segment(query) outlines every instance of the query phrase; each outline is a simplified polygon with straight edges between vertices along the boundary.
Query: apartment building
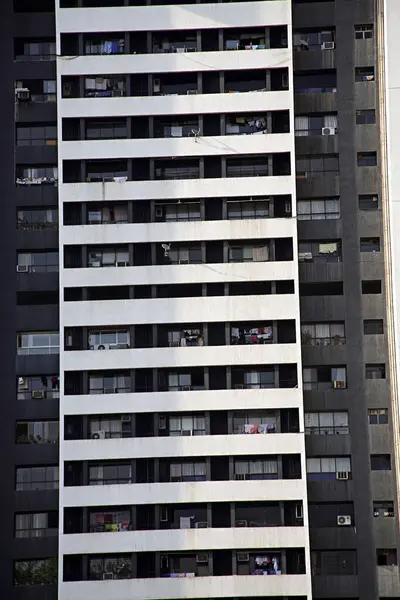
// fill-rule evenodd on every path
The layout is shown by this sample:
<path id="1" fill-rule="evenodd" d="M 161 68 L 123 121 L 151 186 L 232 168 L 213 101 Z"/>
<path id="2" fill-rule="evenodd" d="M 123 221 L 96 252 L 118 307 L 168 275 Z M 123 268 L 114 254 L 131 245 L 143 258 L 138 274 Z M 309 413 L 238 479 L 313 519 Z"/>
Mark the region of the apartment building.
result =
<path id="1" fill-rule="evenodd" d="M 4 153 L 1 169 L 5 201 L 0 229 L 3 242 L 3 320 L 0 325 L 7 409 L 0 424 L 4 450 L 2 507 L 6 525 L 1 538 L 0 588 L 17 600 L 108 600 L 202 598 L 298 600 L 399 599 L 397 509 L 396 290 L 396 26 L 400 13 L 394 1 L 372 0 L 269 0 L 238 2 L 146 0 L 55 0 L 41 0 L 37 7 L 27 0 L 13 0 L 0 7 L 5 92 L 0 100 Z"/>

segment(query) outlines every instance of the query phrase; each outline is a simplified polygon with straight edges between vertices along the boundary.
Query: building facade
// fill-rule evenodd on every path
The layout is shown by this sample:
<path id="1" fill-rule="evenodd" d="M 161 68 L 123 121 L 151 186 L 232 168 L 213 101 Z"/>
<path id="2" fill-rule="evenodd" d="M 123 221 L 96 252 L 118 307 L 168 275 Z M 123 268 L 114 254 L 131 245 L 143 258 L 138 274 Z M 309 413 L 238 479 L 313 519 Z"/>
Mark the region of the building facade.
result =
<path id="1" fill-rule="evenodd" d="M 39 8 L 24 0 L 2 5 L 4 75 L 8 91 L 0 100 L 4 149 L 3 173 L 4 207 L 0 229 L 3 246 L 3 319 L 0 334 L 6 358 L 2 364 L 8 408 L 1 425 L 6 454 L 2 503 L 6 522 L 1 541 L 0 588 L 17 600 L 109 600 L 197 598 L 352 599 L 400 599 L 398 563 L 398 471 L 396 203 L 396 30 L 400 11 L 391 0 L 268 0 L 240 2 L 169 2 L 165 0 L 55 0 L 41 0 Z"/>

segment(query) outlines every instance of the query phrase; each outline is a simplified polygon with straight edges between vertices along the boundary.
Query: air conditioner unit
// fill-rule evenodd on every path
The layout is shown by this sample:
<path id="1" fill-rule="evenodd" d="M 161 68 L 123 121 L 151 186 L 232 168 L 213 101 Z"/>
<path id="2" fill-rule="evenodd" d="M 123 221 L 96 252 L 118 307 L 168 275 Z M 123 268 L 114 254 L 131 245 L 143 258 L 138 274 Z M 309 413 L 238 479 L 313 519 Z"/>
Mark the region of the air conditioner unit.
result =
<path id="1" fill-rule="evenodd" d="M 338 515 L 337 518 L 337 525 L 340 526 L 351 526 L 352 522 L 352 519 L 350 515 Z"/>
<path id="2" fill-rule="evenodd" d="M 207 553 L 196 554 L 196 563 L 204 564 L 209 562 Z"/>
<path id="3" fill-rule="evenodd" d="M 178 264 L 183 265 L 187 265 L 189 264 L 189 260 L 187 259 L 180 259 L 179 261 L 178 259 Z"/>
<path id="4" fill-rule="evenodd" d="M 344 381 L 339 380 L 335 380 L 331 383 L 333 383 L 333 388 L 336 389 L 345 389 L 346 387 L 346 382 Z"/>
<path id="5" fill-rule="evenodd" d="M 321 45 L 321 49 L 324 50 L 331 50 L 335 48 L 335 42 L 333 41 L 326 41 L 328 42 L 323 42 Z"/>
<path id="6" fill-rule="evenodd" d="M 344 481 L 349 479 L 349 473 L 347 472 L 336 472 L 336 479 Z"/>
<path id="7" fill-rule="evenodd" d="M 92 440 L 105 439 L 106 437 L 106 432 L 103 430 L 97 430 L 99 431 L 95 431 L 91 434 L 91 438 Z"/>
<path id="8" fill-rule="evenodd" d="M 164 212 L 163 207 L 156 207 L 155 212 L 155 217 L 158 218 L 163 218 L 164 214 Z"/>
<path id="9" fill-rule="evenodd" d="M 94 261 L 92 262 L 91 262 L 89 266 L 92 267 L 101 267 L 101 262 L 99 261 Z"/>
<path id="10" fill-rule="evenodd" d="M 303 505 L 301 504 L 296 504 L 295 507 L 295 516 L 296 520 L 303 520 Z"/>
<path id="11" fill-rule="evenodd" d="M 330 136 L 335 135 L 336 131 L 334 127 L 323 127 L 322 130 L 322 135 L 325 136 Z"/>
<path id="12" fill-rule="evenodd" d="M 203 521 L 201 522 L 196 522 L 195 524 L 195 528 L 208 528 L 208 523 L 207 521 Z"/>
<path id="13" fill-rule="evenodd" d="M 121 422 L 130 423 L 131 423 L 131 416 L 129 415 L 122 415 L 121 418 Z"/>
<path id="14" fill-rule="evenodd" d="M 234 478 L 236 480 L 240 480 L 242 481 L 246 479 L 246 474 L 242 473 L 235 473 Z"/>
<path id="15" fill-rule="evenodd" d="M 124 267 L 129 266 L 129 261 L 116 261 L 115 266 L 120 267 Z"/>
<path id="16" fill-rule="evenodd" d="M 44 390 L 33 390 L 32 393 L 32 399 L 43 399 L 45 394 Z"/>
<path id="17" fill-rule="evenodd" d="M 249 562 L 249 553 L 243 552 L 238 552 L 237 555 L 237 561 L 240 562 Z"/>
<path id="18" fill-rule="evenodd" d="M 113 580 L 114 578 L 114 574 L 109 572 L 105 573 L 103 573 L 103 580 Z"/>
<path id="19" fill-rule="evenodd" d="M 248 527 L 248 521 L 246 520 L 238 520 L 235 522 L 235 526 L 238 527 Z"/>
<path id="20" fill-rule="evenodd" d="M 15 92 L 15 96 L 16 100 L 22 102 L 31 100 L 30 99 L 30 92 L 29 88 L 16 87 Z"/>
<path id="21" fill-rule="evenodd" d="M 235 384 L 234 389 L 244 389 L 244 384 Z"/>
<path id="22" fill-rule="evenodd" d="M 286 202 L 285 204 L 285 208 L 284 209 L 286 214 L 290 214 L 291 212 L 291 204 L 290 202 Z"/>
<path id="23" fill-rule="evenodd" d="M 117 393 L 117 389 L 115 388 L 104 388 L 104 394 L 110 394 Z"/>
<path id="24" fill-rule="evenodd" d="M 155 78 L 153 81 L 153 92 L 158 93 L 160 93 L 161 87 L 160 79 L 159 78 Z"/>
<path id="25" fill-rule="evenodd" d="M 198 90 L 187 90 L 187 95 L 194 95 L 198 94 Z"/>
<path id="26" fill-rule="evenodd" d="M 193 434 L 193 430 L 189 429 L 190 430 L 181 430 L 181 435 L 184 436 L 192 436 Z"/>
<path id="27" fill-rule="evenodd" d="M 181 389 L 181 391 L 191 391 L 191 386 L 185 385 L 187 386 L 182 386 Z"/>
<path id="28" fill-rule="evenodd" d="M 29 271 L 29 265 L 17 265 L 16 270 L 18 271 L 16 272 L 21 272 L 25 273 Z"/>
<path id="29" fill-rule="evenodd" d="M 106 350 L 110 349 L 110 344 L 97 344 L 92 346 L 93 350 Z"/>

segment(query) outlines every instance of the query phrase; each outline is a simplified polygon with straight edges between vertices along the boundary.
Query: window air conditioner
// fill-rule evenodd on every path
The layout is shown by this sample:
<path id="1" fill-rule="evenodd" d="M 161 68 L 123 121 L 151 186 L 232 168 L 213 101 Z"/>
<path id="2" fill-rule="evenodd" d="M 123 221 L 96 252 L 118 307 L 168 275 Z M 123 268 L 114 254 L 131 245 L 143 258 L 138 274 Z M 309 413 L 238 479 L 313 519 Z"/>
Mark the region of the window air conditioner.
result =
<path id="1" fill-rule="evenodd" d="M 350 526 L 352 522 L 352 519 L 350 515 L 338 515 L 337 518 L 337 525 L 340 526 Z"/>
<path id="2" fill-rule="evenodd" d="M 15 96 L 16 100 L 20 102 L 29 101 L 30 99 L 30 90 L 27 88 L 17 87 L 15 90 Z"/>
<path id="3" fill-rule="evenodd" d="M 181 430 L 181 435 L 184 436 L 192 436 L 193 434 L 193 430 L 189 429 L 190 430 Z"/>
<path id="4" fill-rule="evenodd" d="M 322 135 L 325 136 L 330 136 L 335 135 L 336 131 L 334 127 L 323 127 L 322 130 Z"/>
<path id="5" fill-rule="evenodd" d="M 240 562 L 249 562 L 249 553 L 243 552 L 238 552 L 237 555 L 237 561 Z"/>
<path id="6" fill-rule="evenodd" d="M 129 415 L 122 415 L 121 418 L 121 422 L 130 423 L 131 421 L 131 416 Z"/>
<path id="7" fill-rule="evenodd" d="M 195 528 L 208 528 L 208 523 L 207 521 L 203 521 L 201 522 L 196 522 L 195 524 Z"/>
<path id="8" fill-rule="evenodd" d="M 298 257 L 299 262 L 311 261 L 313 258 L 312 253 L 310 252 L 299 252 Z"/>
<path id="9" fill-rule="evenodd" d="M 92 261 L 89 266 L 92 267 L 101 267 L 101 262 L 99 261 Z"/>
<path id="10" fill-rule="evenodd" d="M 156 207 L 155 212 L 155 217 L 158 218 L 163 218 L 163 212 L 164 214 L 163 207 Z"/>
<path id="11" fill-rule="evenodd" d="M 181 389 L 181 391 L 191 391 L 191 386 L 185 385 L 187 386 L 182 386 Z"/>
<path id="12" fill-rule="evenodd" d="M 336 479 L 344 481 L 349 479 L 349 473 L 347 472 L 336 472 Z"/>
<path id="13" fill-rule="evenodd" d="M 187 95 L 194 95 L 198 94 L 198 90 L 187 90 Z"/>
<path id="14" fill-rule="evenodd" d="M 159 78 L 155 78 L 153 81 L 153 92 L 158 93 L 160 93 L 161 87 L 160 80 Z"/>
<path id="15" fill-rule="evenodd" d="M 97 430 L 99 431 L 95 431 L 91 434 L 91 438 L 92 440 L 105 439 L 106 437 L 106 432 L 103 430 Z"/>
<path id="16" fill-rule="evenodd" d="M 32 393 L 32 399 L 43 399 L 44 397 L 44 391 L 42 390 L 33 390 Z"/>
<path id="17" fill-rule="evenodd" d="M 21 272 L 25 273 L 29 271 L 29 265 L 17 265 L 16 270 L 18 271 L 16 272 Z"/>
<path id="18" fill-rule="evenodd" d="M 114 574 L 109 572 L 105 573 L 103 573 L 103 580 L 113 580 L 114 578 Z"/>
<path id="19" fill-rule="evenodd" d="M 235 473 L 234 478 L 236 480 L 240 480 L 242 481 L 246 479 L 246 474 L 242 473 Z"/>
<path id="20" fill-rule="evenodd" d="M 333 41 L 326 41 L 328 42 L 323 42 L 321 45 L 321 49 L 324 50 L 331 50 L 335 48 L 335 42 Z"/>
<path id="21" fill-rule="evenodd" d="M 285 208 L 284 209 L 286 214 L 290 214 L 291 212 L 291 204 L 290 202 L 286 202 L 285 204 Z"/>
<path id="22" fill-rule="evenodd" d="M 345 381 L 338 380 L 334 380 L 333 383 L 333 388 L 336 389 L 345 389 L 346 386 Z"/>
<path id="23" fill-rule="evenodd" d="M 94 351 L 95 350 L 106 350 L 110 349 L 110 344 L 97 344 L 92 347 Z"/>
<path id="24" fill-rule="evenodd" d="M 129 261 L 116 261 L 115 266 L 118 267 L 124 267 L 129 266 Z"/>
<path id="25" fill-rule="evenodd" d="M 179 259 L 178 262 L 178 264 L 183 265 L 187 265 L 189 264 L 189 260 L 187 259 Z"/>
<path id="26" fill-rule="evenodd" d="M 238 527 L 248 527 L 248 521 L 246 520 L 238 520 L 235 522 L 235 526 Z"/>
<path id="27" fill-rule="evenodd" d="M 208 554 L 206 553 L 196 554 L 196 563 L 208 563 Z"/>

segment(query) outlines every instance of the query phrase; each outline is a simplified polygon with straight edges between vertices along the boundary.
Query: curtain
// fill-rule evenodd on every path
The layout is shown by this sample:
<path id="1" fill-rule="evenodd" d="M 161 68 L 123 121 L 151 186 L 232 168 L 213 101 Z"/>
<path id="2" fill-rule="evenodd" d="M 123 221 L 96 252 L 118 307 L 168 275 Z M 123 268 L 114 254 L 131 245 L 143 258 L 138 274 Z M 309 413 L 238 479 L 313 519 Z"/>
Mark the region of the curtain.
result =
<path id="1" fill-rule="evenodd" d="M 182 476 L 185 477 L 190 477 L 194 476 L 195 472 L 194 464 L 192 463 L 183 463 L 182 466 Z"/>
<path id="2" fill-rule="evenodd" d="M 235 474 L 245 474 L 249 473 L 249 465 L 247 461 L 235 461 L 235 469 L 234 467 Z"/>
<path id="3" fill-rule="evenodd" d="M 329 324 L 316 324 L 315 327 L 315 337 L 318 338 L 330 338 L 330 328 Z"/>
<path id="4" fill-rule="evenodd" d="M 325 127 L 329 127 L 337 129 L 337 115 L 326 115 L 324 118 Z"/>
<path id="5" fill-rule="evenodd" d="M 321 472 L 321 463 L 319 458 L 308 458 L 306 462 L 306 468 L 308 473 L 317 473 Z"/>
<path id="6" fill-rule="evenodd" d="M 342 427 L 347 427 L 348 425 L 348 413 L 346 412 L 335 412 L 334 414 L 333 412 L 335 426 Z"/>
<path id="7" fill-rule="evenodd" d="M 336 472 L 337 468 L 336 467 L 336 462 L 335 458 L 321 458 L 321 472 L 324 473 L 332 473 Z"/>
<path id="8" fill-rule="evenodd" d="M 197 463 L 195 464 L 194 465 L 194 472 L 196 476 L 200 476 L 205 477 L 206 475 L 206 464 L 204 463 Z"/>
<path id="9" fill-rule="evenodd" d="M 350 458 L 348 457 L 340 457 L 336 458 L 336 471 L 341 472 L 351 472 L 351 465 Z"/>
<path id="10" fill-rule="evenodd" d="M 259 474 L 264 472 L 263 469 L 263 461 L 259 460 L 254 460 L 256 461 L 249 461 L 249 473 L 252 474 Z"/>
<path id="11" fill-rule="evenodd" d="M 305 426 L 306 428 L 317 427 L 319 426 L 319 413 L 305 413 Z"/>
<path id="12" fill-rule="evenodd" d="M 277 461 L 275 460 L 264 460 L 263 463 L 263 470 L 262 472 L 266 474 L 273 474 L 277 473 Z"/>
<path id="13" fill-rule="evenodd" d="M 326 218 L 325 211 L 326 213 L 325 202 L 324 200 L 314 200 L 312 201 L 311 202 L 311 208 L 312 220 L 323 220 Z"/>
<path id="14" fill-rule="evenodd" d="M 295 117 L 295 135 L 298 136 L 308 136 L 309 122 L 309 118 L 306 116 L 299 116 Z"/>
<path id="15" fill-rule="evenodd" d="M 182 475 L 182 465 L 180 464 L 176 464 L 172 463 L 174 464 L 170 464 L 170 478 L 180 478 Z"/>
<path id="16" fill-rule="evenodd" d="M 342 381 L 346 383 L 346 368 L 344 367 L 332 367 L 331 372 L 331 377 L 332 381 Z"/>
<path id="17" fill-rule="evenodd" d="M 115 221 L 120 222 L 126 222 L 128 219 L 127 208 L 125 207 L 115 207 L 114 210 L 114 215 Z"/>

